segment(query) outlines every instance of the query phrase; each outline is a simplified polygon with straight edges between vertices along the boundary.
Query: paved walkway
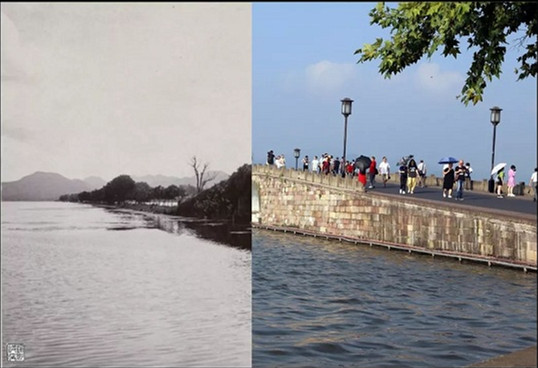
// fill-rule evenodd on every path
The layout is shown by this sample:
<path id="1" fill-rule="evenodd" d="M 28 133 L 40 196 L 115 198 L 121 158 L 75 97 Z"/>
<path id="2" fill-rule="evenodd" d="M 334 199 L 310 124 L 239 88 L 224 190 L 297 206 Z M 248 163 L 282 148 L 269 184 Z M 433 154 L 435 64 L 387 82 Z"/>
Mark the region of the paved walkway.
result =
<path id="1" fill-rule="evenodd" d="M 502 199 L 497 198 L 497 196 L 491 193 L 487 193 L 476 191 L 464 191 L 463 195 L 464 201 L 455 200 L 455 191 L 452 198 L 443 198 L 442 193 L 442 188 L 437 186 L 421 188 L 417 187 L 414 194 L 399 194 L 399 185 L 392 183 L 387 183 L 387 188 L 383 188 L 383 184 L 378 182 L 374 189 L 367 189 L 368 192 L 376 192 L 395 195 L 397 196 L 419 198 L 435 201 L 475 207 L 490 210 L 507 211 L 529 215 L 537 216 L 537 202 L 534 202 L 531 195 L 518 196 L 514 197 L 505 197 Z"/>
<path id="2" fill-rule="evenodd" d="M 512 368 L 533 367 L 537 367 L 537 345 L 515 352 L 484 361 L 477 364 L 472 365 L 468 368 L 483 367 L 499 367 Z"/>

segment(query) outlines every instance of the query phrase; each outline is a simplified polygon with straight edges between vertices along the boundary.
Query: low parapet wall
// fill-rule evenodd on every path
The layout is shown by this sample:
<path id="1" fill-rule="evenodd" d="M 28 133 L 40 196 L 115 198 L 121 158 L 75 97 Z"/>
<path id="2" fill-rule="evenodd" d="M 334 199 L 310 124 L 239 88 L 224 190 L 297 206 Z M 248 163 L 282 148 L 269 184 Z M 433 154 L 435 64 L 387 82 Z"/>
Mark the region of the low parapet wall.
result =
<path id="1" fill-rule="evenodd" d="M 260 211 L 253 214 L 253 222 L 265 226 L 282 227 L 349 239 L 356 239 L 363 242 L 375 242 L 398 245 L 419 249 L 482 257 L 536 268 L 537 256 L 536 239 L 536 219 L 531 216 L 500 215 L 486 210 L 420 199 L 369 192 L 365 193 L 357 181 L 336 176 L 328 176 L 299 171 L 282 169 L 263 165 L 254 165 L 252 173 L 253 185 L 253 209 Z"/>

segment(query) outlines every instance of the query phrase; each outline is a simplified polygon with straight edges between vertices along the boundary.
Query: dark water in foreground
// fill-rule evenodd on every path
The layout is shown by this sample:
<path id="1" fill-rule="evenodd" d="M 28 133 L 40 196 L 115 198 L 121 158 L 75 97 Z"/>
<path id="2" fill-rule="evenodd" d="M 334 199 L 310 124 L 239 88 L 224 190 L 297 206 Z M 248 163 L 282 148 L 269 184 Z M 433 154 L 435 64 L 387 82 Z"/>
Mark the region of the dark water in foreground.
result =
<path id="1" fill-rule="evenodd" d="M 460 264 L 456 261 L 376 248 L 259 230 L 253 231 L 252 297 L 253 319 L 253 367 L 461 367 L 537 344 L 536 297 L 537 281 L 535 272 L 526 274 L 522 271 L 471 264 Z"/>
<path id="2" fill-rule="evenodd" d="M 2 202 L 2 343 L 22 343 L 25 347 L 25 363 L 3 363 L 10 367 L 245 367 L 251 365 L 251 253 L 240 245 L 250 241 L 250 234 L 245 232 L 225 237 L 224 242 L 210 239 L 208 227 L 223 229 L 221 225 L 197 224 L 206 231 L 200 233 L 176 219 L 103 209 L 85 205 L 50 202 Z"/>

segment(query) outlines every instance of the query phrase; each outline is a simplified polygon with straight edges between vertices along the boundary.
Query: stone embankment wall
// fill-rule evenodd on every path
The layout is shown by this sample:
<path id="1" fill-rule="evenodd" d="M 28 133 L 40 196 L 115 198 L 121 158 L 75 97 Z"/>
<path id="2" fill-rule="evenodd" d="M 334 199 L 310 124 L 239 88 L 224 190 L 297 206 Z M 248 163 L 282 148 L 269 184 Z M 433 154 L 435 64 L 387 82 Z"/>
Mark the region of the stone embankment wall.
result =
<path id="1" fill-rule="evenodd" d="M 528 215 L 500 215 L 487 210 L 443 202 L 430 201 L 416 197 L 412 198 L 372 191 L 365 193 L 355 180 L 332 176 L 319 175 L 300 171 L 281 169 L 263 165 L 254 165 L 252 173 L 253 187 L 253 223 L 265 226 L 282 227 L 302 230 L 322 235 L 355 239 L 365 243 L 372 242 L 401 245 L 414 249 L 424 249 L 503 260 L 509 263 L 528 265 L 535 268 L 537 260 L 536 218 Z"/>

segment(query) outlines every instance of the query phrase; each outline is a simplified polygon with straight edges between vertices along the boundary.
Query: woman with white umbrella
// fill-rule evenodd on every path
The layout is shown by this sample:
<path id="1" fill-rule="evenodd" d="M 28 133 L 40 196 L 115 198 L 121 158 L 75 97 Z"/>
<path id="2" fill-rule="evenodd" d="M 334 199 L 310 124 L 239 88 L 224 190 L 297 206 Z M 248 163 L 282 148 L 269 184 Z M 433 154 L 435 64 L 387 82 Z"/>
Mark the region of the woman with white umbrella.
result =
<path id="1" fill-rule="evenodd" d="M 504 167 L 497 172 L 497 183 L 496 181 L 497 187 L 497 198 L 503 198 L 502 192 L 504 181 Z"/>
<path id="2" fill-rule="evenodd" d="M 496 188 L 497 198 L 503 198 L 502 191 L 503 186 L 504 182 L 504 177 L 505 173 L 504 172 L 504 168 L 506 165 L 506 163 L 499 163 L 492 169 L 491 174 L 492 175 L 497 175 Z"/>

